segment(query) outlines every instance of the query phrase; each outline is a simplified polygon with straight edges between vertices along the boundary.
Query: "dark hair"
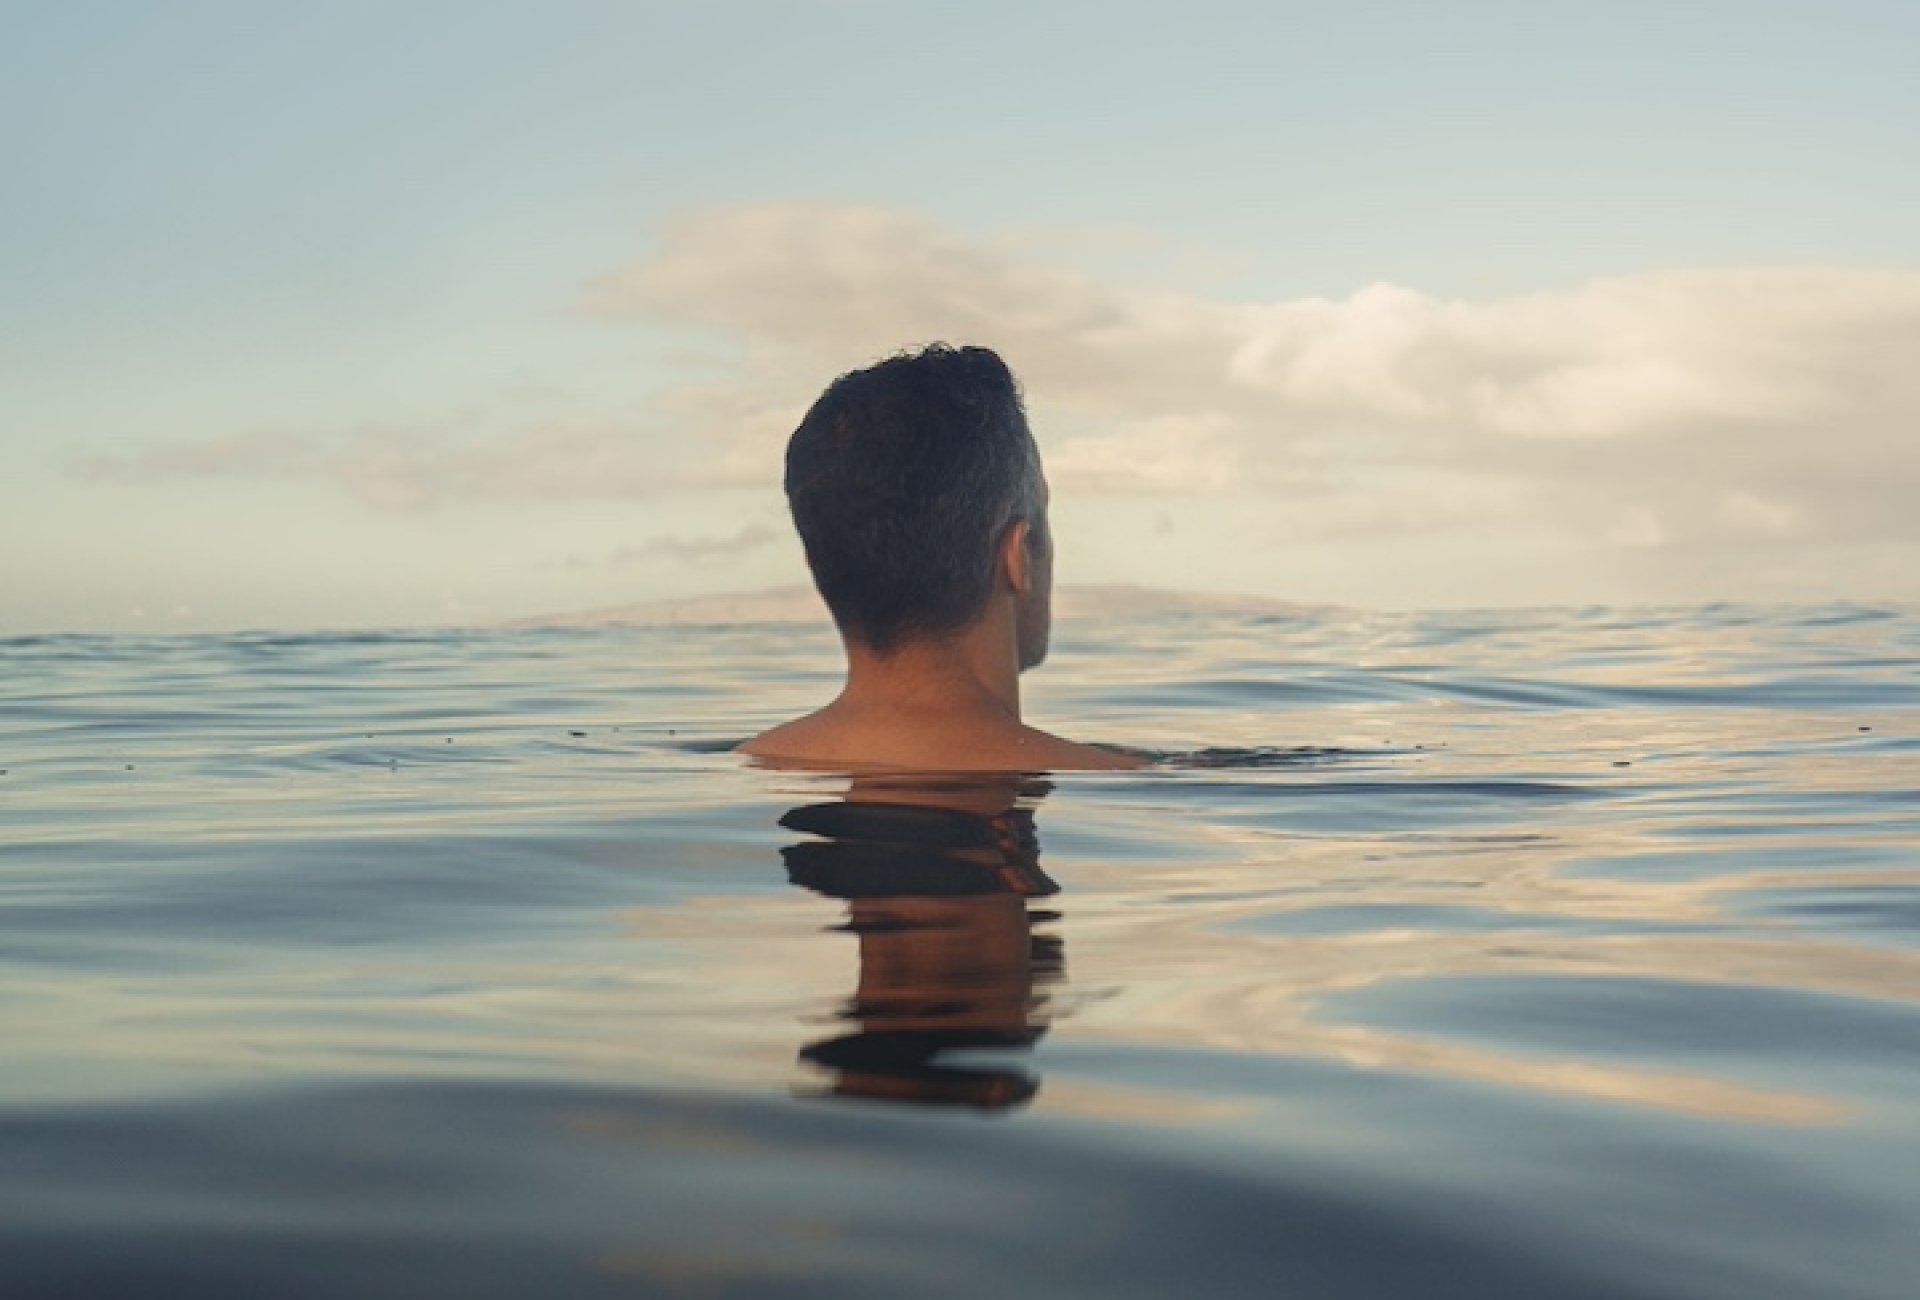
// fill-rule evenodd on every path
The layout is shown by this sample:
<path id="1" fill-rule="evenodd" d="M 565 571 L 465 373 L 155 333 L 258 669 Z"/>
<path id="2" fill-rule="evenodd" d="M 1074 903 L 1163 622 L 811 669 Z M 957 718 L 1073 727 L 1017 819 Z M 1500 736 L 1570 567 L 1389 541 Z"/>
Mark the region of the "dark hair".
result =
<path id="1" fill-rule="evenodd" d="M 1008 523 L 1028 517 L 1037 536 L 1042 482 L 1038 452 L 1026 422 L 1017 384 L 1004 362 L 988 348 L 935 345 L 915 354 L 899 355 L 836 379 L 809 410 L 788 444 L 784 488 L 817 586 L 843 633 L 883 652 L 905 641 L 957 630 L 978 616 L 991 593 L 997 545 Z"/>

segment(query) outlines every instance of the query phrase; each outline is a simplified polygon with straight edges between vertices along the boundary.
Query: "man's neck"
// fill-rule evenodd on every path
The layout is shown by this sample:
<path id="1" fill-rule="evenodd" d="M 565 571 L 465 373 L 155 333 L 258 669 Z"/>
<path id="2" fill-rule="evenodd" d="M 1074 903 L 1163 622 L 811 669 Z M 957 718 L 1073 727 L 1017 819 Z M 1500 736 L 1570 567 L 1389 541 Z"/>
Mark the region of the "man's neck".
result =
<path id="1" fill-rule="evenodd" d="M 1002 720 L 1017 726 L 1021 721 L 1017 643 L 1004 620 L 989 617 L 962 631 L 937 640 L 916 641 L 880 654 L 857 642 L 847 643 L 848 677 L 841 699 L 846 707 L 861 710 L 895 710 L 979 717 L 982 721 Z"/>

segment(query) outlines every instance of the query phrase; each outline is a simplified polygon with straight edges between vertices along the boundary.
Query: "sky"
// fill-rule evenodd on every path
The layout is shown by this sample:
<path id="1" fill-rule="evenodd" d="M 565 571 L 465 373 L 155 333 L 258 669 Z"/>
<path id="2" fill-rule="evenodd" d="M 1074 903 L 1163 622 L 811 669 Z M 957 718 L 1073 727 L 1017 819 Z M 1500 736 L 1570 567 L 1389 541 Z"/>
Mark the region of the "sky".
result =
<path id="1" fill-rule="evenodd" d="M 0 634 L 464 624 L 806 582 L 778 488 L 783 440 L 828 380 L 889 353 L 939 339 L 997 347 L 1021 377 L 1053 489 L 1059 578 L 1375 607 L 1920 599 L 1920 5 L 1898 0 L 1138 4 L 906 0 L 332 0 L 326 5 L 0 0 Z"/>

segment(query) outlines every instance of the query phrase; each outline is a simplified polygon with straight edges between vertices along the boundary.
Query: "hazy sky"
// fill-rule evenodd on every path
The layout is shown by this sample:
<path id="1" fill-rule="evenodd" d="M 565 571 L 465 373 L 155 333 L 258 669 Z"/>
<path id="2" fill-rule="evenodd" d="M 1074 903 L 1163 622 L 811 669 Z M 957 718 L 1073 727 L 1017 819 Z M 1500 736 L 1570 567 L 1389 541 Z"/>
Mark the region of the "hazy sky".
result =
<path id="1" fill-rule="evenodd" d="M 1140 583 L 1383 606 L 1920 597 L 1920 4 L 1896 0 L 1138 4 L 763 0 L 126 3 L 0 1 L 0 631 L 427 624 L 805 582 L 778 492 L 779 449 L 807 402 L 835 373 L 936 337 L 996 345 L 1023 378 L 1054 486 L 1062 581 Z"/>

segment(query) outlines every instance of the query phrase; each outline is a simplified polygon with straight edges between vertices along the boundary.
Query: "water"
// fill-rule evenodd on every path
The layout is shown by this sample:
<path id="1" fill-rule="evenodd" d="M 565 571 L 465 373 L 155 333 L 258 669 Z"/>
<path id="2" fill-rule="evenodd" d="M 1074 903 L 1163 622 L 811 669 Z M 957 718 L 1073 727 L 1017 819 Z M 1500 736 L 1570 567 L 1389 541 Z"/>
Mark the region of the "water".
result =
<path id="1" fill-rule="evenodd" d="M 1148 745 L 1170 756 L 1149 772 L 936 783 L 862 783 L 747 768 L 725 746 L 832 690 L 838 657 L 819 629 L 751 627 L 350 636 L 13 639 L 0 653 L 0 1296 L 1195 1296 L 1912 1297 L 1920 1252 L 1920 612 L 1855 607 L 1390 615 L 1186 615 L 1070 624 L 1028 693 L 1034 720 L 1080 738 Z"/>

